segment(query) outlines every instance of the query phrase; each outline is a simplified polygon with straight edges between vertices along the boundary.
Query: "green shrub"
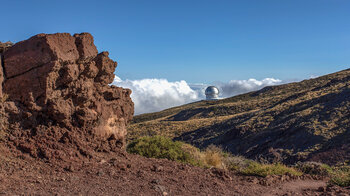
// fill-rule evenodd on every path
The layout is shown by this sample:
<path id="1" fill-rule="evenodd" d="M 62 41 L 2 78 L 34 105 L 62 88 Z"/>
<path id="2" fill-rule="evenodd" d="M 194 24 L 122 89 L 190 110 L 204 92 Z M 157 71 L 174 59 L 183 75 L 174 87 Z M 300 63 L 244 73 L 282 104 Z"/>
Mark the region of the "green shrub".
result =
<path id="1" fill-rule="evenodd" d="M 246 168 L 251 164 L 254 162 L 254 161 L 247 159 L 241 156 L 229 156 L 224 160 L 226 167 L 227 165 L 227 169 L 240 172 L 241 171 Z"/>
<path id="2" fill-rule="evenodd" d="M 197 148 L 189 144 L 183 143 L 181 147 L 181 148 L 184 152 L 189 154 L 190 155 L 192 159 L 197 160 L 195 161 L 200 162 L 202 158 L 202 152 Z"/>
<path id="3" fill-rule="evenodd" d="M 292 167 L 289 167 L 284 165 L 280 163 L 272 164 L 265 164 L 255 161 L 239 156 L 234 156 L 230 155 L 224 160 L 225 164 L 229 170 L 232 170 L 244 175 L 253 176 L 258 176 L 265 177 L 271 175 L 283 175 L 288 173 L 295 176 L 301 176 L 303 173 Z"/>
<path id="4" fill-rule="evenodd" d="M 312 175 L 321 176 L 329 176 L 332 171 L 332 168 L 329 166 L 328 165 L 316 162 L 301 162 L 303 163 L 298 163 L 296 166 L 296 168 L 303 172 L 303 173 Z"/>
<path id="5" fill-rule="evenodd" d="M 350 166 L 342 166 L 338 167 L 334 166 L 336 167 L 332 167 L 332 171 L 330 173 L 330 178 L 329 182 L 330 184 L 334 184 L 336 185 L 345 187 L 350 186 Z"/>
<path id="6" fill-rule="evenodd" d="M 158 136 L 153 136 L 151 137 L 147 136 L 136 139 L 127 146 L 127 152 L 151 158 L 163 158 L 193 165 L 203 167 L 214 167 L 216 168 L 233 170 L 245 175 L 252 175 L 265 177 L 269 175 L 281 175 L 289 173 L 292 175 L 299 176 L 303 173 L 291 168 L 281 164 L 263 164 L 241 157 L 232 155 L 223 151 L 222 149 L 213 145 L 208 146 L 204 151 L 201 151 L 197 148 L 189 144 L 177 141 L 173 141 L 169 138 Z"/>
<path id="7" fill-rule="evenodd" d="M 288 173 L 295 176 L 301 176 L 302 174 L 302 172 L 296 170 L 296 169 L 289 167 L 286 166 L 279 163 L 275 164 L 261 164 L 257 162 L 253 162 L 252 160 L 248 166 L 239 172 L 245 175 L 251 175 L 265 177 L 269 175 L 283 175 Z"/>
<path id="8" fill-rule="evenodd" d="M 190 153 L 185 151 L 183 148 L 184 144 L 183 142 L 175 141 L 175 142 L 168 138 L 160 136 L 155 136 L 151 137 L 148 136 L 139 138 L 132 142 L 127 146 L 127 152 L 131 153 L 136 154 L 150 158 L 154 158 L 167 159 L 180 162 L 187 163 L 194 165 L 198 165 L 197 161 L 192 157 Z"/>
<path id="9" fill-rule="evenodd" d="M 329 182 L 327 183 L 331 184 L 346 187 L 346 186 L 350 186 L 350 166 L 346 165 L 336 166 L 330 166 L 325 164 L 314 162 L 305 162 L 303 163 L 299 163 L 296 165 L 296 169 L 297 168 L 304 173 L 312 175 L 321 176 L 326 176 L 330 178 Z"/>

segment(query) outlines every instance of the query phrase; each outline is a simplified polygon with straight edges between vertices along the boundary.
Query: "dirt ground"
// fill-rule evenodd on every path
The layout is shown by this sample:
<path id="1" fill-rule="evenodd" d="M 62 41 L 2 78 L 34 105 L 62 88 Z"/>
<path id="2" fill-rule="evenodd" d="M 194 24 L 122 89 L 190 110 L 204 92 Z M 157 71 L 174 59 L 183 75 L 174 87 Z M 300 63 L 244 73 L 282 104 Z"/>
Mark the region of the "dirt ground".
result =
<path id="1" fill-rule="evenodd" d="M 149 159 L 135 155 L 131 155 L 123 152 L 115 153 L 101 153 L 96 157 L 89 160 L 73 161 L 65 166 L 59 162 L 54 162 L 46 160 L 35 159 L 26 154 L 16 153 L 7 149 L 2 147 L 0 151 L 0 195 L 350 195 L 350 190 L 343 188 L 326 186 L 326 179 L 320 180 L 315 180 L 309 177 L 294 178 L 289 176 L 280 176 L 261 178 L 257 177 L 241 176 L 234 173 L 216 169 L 204 169 L 190 166 L 166 160 Z"/>

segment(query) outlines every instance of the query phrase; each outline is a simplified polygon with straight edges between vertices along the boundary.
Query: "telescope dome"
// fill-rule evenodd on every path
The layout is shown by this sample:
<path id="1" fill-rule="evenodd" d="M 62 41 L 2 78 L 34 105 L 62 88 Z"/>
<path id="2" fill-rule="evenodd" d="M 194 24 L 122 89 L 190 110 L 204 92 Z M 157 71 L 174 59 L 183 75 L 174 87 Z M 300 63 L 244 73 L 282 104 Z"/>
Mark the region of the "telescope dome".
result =
<path id="1" fill-rule="evenodd" d="M 217 87 L 213 86 L 209 86 L 205 91 L 206 99 L 209 100 L 215 100 L 219 99 L 219 89 Z"/>

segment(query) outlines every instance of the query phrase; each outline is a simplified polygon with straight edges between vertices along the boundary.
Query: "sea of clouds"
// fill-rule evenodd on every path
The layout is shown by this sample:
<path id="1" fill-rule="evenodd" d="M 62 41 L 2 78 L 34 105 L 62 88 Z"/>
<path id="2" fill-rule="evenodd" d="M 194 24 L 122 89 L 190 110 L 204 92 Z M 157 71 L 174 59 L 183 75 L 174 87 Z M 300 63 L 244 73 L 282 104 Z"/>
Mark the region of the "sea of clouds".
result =
<path id="1" fill-rule="evenodd" d="M 124 80 L 116 76 L 112 84 L 118 86 L 131 89 L 132 91 L 131 97 L 135 105 L 135 115 L 139 114 L 160 111 L 164 109 L 189 103 L 205 99 L 204 91 L 209 84 L 190 84 L 183 80 L 179 81 L 171 82 L 165 79 L 158 79 Z M 248 92 L 258 90 L 266 86 L 281 84 L 282 80 L 271 78 L 266 78 L 262 80 L 251 79 L 245 80 L 232 80 L 228 82 L 216 82 L 212 84 L 219 88 L 220 92 L 220 97 L 223 98 L 229 97 Z"/>

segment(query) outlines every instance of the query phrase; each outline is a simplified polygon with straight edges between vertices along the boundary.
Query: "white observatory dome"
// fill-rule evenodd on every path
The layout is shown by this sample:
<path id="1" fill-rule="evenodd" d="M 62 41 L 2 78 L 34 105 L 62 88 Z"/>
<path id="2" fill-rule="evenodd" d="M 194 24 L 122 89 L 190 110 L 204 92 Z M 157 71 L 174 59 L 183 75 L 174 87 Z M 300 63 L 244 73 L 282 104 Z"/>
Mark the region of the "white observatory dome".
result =
<path id="1" fill-rule="evenodd" d="M 205 89 L 206 100 L 218 100 L 219 98 L 219 89 L 217 87 L 213 86 L 208 86 L 210 87 L 207 87 L 206 91 Z"/>

